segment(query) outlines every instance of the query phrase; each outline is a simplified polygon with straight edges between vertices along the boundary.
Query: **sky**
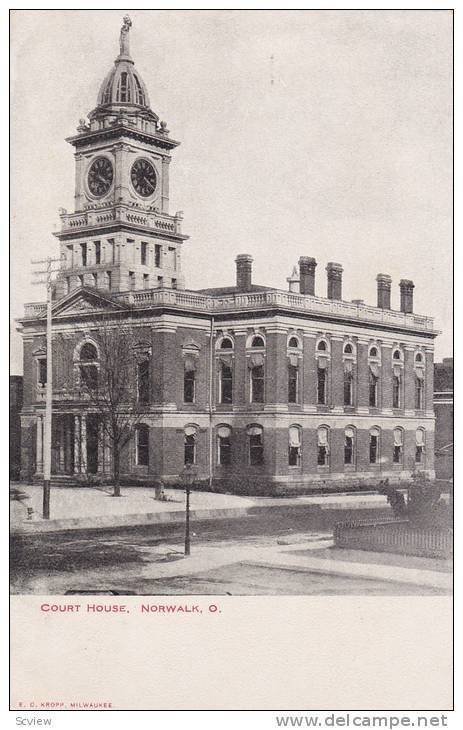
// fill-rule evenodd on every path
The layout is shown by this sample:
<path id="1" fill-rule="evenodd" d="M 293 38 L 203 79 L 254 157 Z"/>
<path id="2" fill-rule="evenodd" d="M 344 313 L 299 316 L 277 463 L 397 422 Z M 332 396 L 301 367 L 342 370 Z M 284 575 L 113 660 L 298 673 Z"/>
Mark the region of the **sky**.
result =
<path id="1" fill-rule="evenodd" d="M 183 231 L 192 237 L 183 247 L 182 262 L 187 288 L 234 285 L 236 254 L 249 252 L 253 257 L 253 282 L 286 289 L 286 280 L 301 255 L 317 258 L 316 295 L 326 296 L 326 262 L 337 261 L 343 264 L 343 297 L 376 305 L 376 273 L 392 275 L 392 307 L 399 309 L 399 279 L 412 279 L 415 284 L 415 312 L 435 317 L 435 327 L 443 332 L 436 340 L 436 360 L 452 355 L 452 17 L 449 11 L 197 11 L 138 11 L 131 11 L 131 55 L 147 86 L 153 110 L 167 122 L 172 137 L 183 143 L 174 152 L 170 172 L 170 211 L 184 210 Z M 98 89 L 119 51 L 118 38 L 124 11 L 12 11 L 11 40 L 11 319 L 22 316 L 24 302 L 44 300 L 45 288 L 31 285 L 31 259 L 57 255 L 58 208 L 73 210 L 74 180 L 73 148 L 64 140 L 76 132 L 77 122 L 95 107 Z M 12 373 L 22 373 L 21 341 L 12 324 Z"/>

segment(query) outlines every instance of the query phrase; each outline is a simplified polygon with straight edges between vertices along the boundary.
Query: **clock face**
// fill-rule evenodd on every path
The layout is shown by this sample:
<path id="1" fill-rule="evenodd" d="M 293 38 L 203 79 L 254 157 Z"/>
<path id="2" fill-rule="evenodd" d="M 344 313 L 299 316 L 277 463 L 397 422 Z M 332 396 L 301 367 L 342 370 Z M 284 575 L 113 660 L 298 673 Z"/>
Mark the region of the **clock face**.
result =
<path id="1" fill-rule="evenodd" d="M 99 157 L 93 161 L 88 173 L 88 186 L 91 193 L 96 197 L 100 197 L 106 194 L 109 190 L 112 184 L 113 178 L 113 167 L 109 159 L 105 157 Z"/>
<path id="2" fill-rule="evenodd" d="M 138 159 L 133 165 L 131 171 L 131 181 L 136 192 L 143 197 L 149 197 L 156 191 L 157 179 L 156 172 L 153 165 L 147 159 Z"/>

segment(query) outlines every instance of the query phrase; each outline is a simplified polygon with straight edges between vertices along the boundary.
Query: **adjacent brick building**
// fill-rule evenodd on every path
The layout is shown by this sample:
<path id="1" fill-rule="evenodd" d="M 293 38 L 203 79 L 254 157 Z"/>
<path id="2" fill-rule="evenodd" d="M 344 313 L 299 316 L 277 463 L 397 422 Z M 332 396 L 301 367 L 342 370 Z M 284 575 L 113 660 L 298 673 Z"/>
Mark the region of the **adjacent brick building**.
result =
<path id="1" fill-rule="evenodd" d="M 75 147 L 76 169 L 75 213 L 62 212 L 58 237 L 63 263 L 55 285 L 53 313 L 53 472 L 74 477 L 109 474 L 111 451 L 99 436 L 98 415 L 81 393 L 80 378 L 89 361 L 98 369 L 100 327 L 130 327 L 142 357 L 142 370 L 134 366 L 134 390 L 143 382 L 145 413 L 124 453 L 122 473 L 148 480 L 177 481 L 185 463 L 195 463 L 199 476 L 225 488 L 251 492 L 277 485 L 289 488 L 376 483 L 382 478 L 405 479 L 416 469 L 434 475 L 433 342 L 436 335 L 431 318 L 413 314 L 413 281 L 400 281 L 401 311 L 391 310 L 391 277 L 379 273 L 377 307 L 342 299 L 342 265 L 327 263 L 327 298 L 314 296 L 317 261 L 302 255 L 289 280 L 289 292 L 252 283 L 252 257 L 240 253 L 236 258 L 236 285 L 196 291 L 186 290 L 181 265 L 181 250 L 188 237 L 181 232 L 182 215 L 169 213 L 169 163 L 177 143 L 149 105 L 148 92 L 129 55 L 127 23 L 121 31 L 120 54 L 101 87 L 96 107 L 68 141 Z M 22 474 L 40 474 L 43 467 L 43 426 L 46 374 L 45 303 L 28 304 L 20 324 L 24 340 L 24 404 L 22 412 Z"/>
<path id="2" fill-rule="evenodd" d="M 434 370 L 434 407 L 436 419 L 435 428 L 435 470 L 437 478 L 448 479 L 453 478 L 453 464 L 454 452 L 453 448 L 454 408 L 453 400 L 454 380 L 454 369 L 453 358 L 444 358 L 441 363 L 435 363 Z"/>

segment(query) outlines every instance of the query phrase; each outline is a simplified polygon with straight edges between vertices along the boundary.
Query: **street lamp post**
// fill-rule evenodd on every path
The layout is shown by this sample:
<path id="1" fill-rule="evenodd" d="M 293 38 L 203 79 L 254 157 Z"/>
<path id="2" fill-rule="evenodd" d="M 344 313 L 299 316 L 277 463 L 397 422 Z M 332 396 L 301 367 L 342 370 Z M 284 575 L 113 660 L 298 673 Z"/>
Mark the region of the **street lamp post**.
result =
<path id="1" fill-rule="evenodd" d="M 185 540 L 184 555 L 190 555 L 190 492 L 195 480 L 196 476 L 195 470 L 191 464 L 187 464 L 182 473 L 182 480 L 185 486 L 186 494 L 185 532 Z"/>

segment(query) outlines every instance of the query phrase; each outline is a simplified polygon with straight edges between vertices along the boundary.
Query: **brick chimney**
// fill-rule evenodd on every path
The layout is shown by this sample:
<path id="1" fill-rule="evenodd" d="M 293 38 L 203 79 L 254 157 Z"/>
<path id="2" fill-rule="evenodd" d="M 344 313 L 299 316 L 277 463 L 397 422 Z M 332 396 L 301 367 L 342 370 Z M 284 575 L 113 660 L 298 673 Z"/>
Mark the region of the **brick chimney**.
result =
<path id="1" fill-rule="evenodd" d="M 341 264 L 333 262 L 329 262 L 326 267 L 327 275 L 327 298 L 335 300 L 342 300 L 342 274 L 343 270 Z"/>
<path id="2" fill-rule="evenodd" d="M 399 282 L 400 292 L 400 310 L 405 313 L 413 313 L 413 293 L 414 285 L 413 281 L 404 279 Z"/>
<path id="3" fill-rule="evenodd" d="M 389 275 L 379 273 L 376 278 L 377 284 L 377 307 L 383 309 L 391 310 L 391 284 L 392 280 Z"/>
<path id="4" fill-rule="evenodd" d="M 247 254 L 238 254 L 235 260 L 236 266 L 236 285 L 239 291 L 244 292 L 250 291 L 252 286 L 252 267 L 253 257 Z"/>
<path id="5" fill-rule="evenodd" d="M 315 292 L 315 270 L 317 263 L 315 259 L 310 257 L 300 257 L 299 262 L 300 289 L 300 293 L 314 296 Z"/>

